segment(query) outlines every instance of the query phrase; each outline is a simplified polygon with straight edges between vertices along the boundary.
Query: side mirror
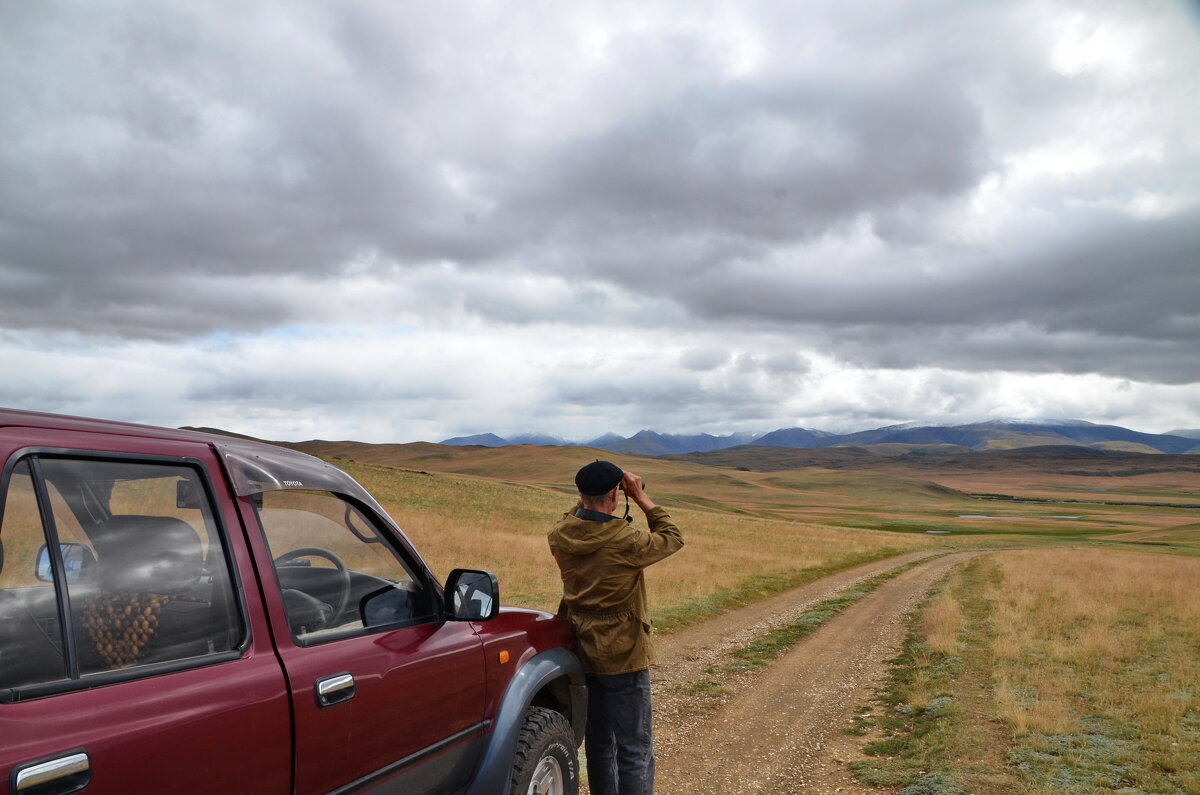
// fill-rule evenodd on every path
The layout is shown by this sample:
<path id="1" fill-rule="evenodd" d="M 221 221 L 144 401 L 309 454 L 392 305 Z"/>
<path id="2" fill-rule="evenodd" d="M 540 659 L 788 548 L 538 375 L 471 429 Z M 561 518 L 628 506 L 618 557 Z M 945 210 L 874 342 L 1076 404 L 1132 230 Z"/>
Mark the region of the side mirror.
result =
<path id="1" fill-rule="evenodd" d="M 445 586 L 445 592 L 448 603 L 450 620 L 461 621 L 486 621 L 495 617 L 499 611 L 499 587 L 497 579 L 492 573 L 486 571 L 462 569 L 455 569 L 450 573 Z"/>
<path id="2" fill-rule="evenodd" d="M 359 613 L 364 627 L 373 627 L 409 621 L 413 617 L 408 591 L 395 585 L 389 585 L 366 594 L 359 602 Z"/>
<path id="3" fill-rule="evenodd" d="M 60 543 L 60 550 L 68 583 L 75 582 L 79 579 L 83 571 L 96 561 L 88 547 L 78 543 Z M 53 570 L 49 550 L 45 544 L 39 548 L 35 566 L 35 578 L 42 582 L 53 582 Z"/>

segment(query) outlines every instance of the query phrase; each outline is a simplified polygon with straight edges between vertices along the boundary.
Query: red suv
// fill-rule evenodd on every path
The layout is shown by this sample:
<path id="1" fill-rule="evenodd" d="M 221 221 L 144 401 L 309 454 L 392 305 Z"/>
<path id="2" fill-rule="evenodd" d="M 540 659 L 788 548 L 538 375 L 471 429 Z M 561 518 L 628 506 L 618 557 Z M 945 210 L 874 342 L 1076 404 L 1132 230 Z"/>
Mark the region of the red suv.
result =
<path id="1" fill-rule="evenodd" d="M 368 791 L 418 793 L 575 793 L 586 698 L 582 669 L 570 650 L 569 626 L 547 613 L 499 606 L 496 578 L 488 572 L 456 569 L 443 586 L 375 500 L 344 472 L 318 459 L 279 447 L 199 433 L 0 409 L 0 792 L 45 795 L 61 793 L 311 793 Z"/>

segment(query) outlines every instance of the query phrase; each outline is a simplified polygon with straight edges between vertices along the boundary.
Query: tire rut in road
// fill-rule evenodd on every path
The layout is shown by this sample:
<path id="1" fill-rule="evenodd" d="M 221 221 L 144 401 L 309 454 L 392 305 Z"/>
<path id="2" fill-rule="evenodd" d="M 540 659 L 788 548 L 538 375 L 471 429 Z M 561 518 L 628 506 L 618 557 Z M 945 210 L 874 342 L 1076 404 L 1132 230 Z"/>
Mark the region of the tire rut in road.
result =
<path id="1" fill-rule="evenodd" d="M 940 550 L 920 550 L 860 565 L 730 612 L 725 613 L 691 627 L 654 640 L 657 663 L 652 672 L 652 676 L 656 705 L 660 694 L 696 682 L 704 676 L 705 669 L 725 662 L 730 651 L 744 646 L 797 619 L 803 612 L 853 586 L 866 581 L 882 573 L 940 554 Z"/>
<path id="2" fill-rule="evenodd" d="M 888 581 L 818 629 L 763 671 L 724 678 L 729 694 L 715 710 L 696 709 L 705 697 L 685 695 L 687 685 L 702 679 L 705 669 L 728 662 L 728 651 L 788 622 L 796 614 L 850 585 L 920 557 L 916 554 L 886 561 L 873 570 L 835 585 L 830 577 L 804 588 L 816 591 L 799 608 L 790 602 L 782 621 L 776 616 L 760 616 L 754 634 L 741 642 L 723 636 L 715 651 L 692 645 L 702 633 L 696 632 L 690 640 L 681 634 L 660 645 L 661 666 L 656 672 L 656 742 L 658 761 L 658 789 L 664 793 L 827 792 L 874 791 L 854 784 L 830 752 L 830 744 L 840 746 L 839 754 L 856 743 L 842 732 L 849 724 L 854 707 L 866 701 L 885 672 L 883 661 L 895 655 L 904 635 L 904 617 L 921 602 L 932 586 L 974 553 L 955 553 L 920 565 Z M 712 632 L 712 624 L 744 614 L 739 611 L 706 624 L 703 633 Z"/>

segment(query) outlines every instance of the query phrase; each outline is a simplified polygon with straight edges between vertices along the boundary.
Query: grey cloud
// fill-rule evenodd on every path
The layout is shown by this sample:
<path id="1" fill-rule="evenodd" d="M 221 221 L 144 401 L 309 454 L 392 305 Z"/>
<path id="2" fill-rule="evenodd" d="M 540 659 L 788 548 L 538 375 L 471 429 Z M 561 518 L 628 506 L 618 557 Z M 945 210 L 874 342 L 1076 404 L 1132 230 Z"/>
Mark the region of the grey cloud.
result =
<path id="1" fill-rule="evenodd" d="M 517 162 L 501 162 L 461 141 L 442 144 L 438 105 L 447 97 L 430 97 L 418 41 L 410 58 L 394 42 L 406 25 L 364 5 L 299 15 L 312 26 L 277 48 L 261 48 L 255 36 L 276 26 L 268 15 L 251 13 L 232 29 L 221 6 L 205 11 L 183 6 L 67 13 L 48 5 L 6 34 L 5 153 L 0 155 L 1 265 L 18 275 L 38 273 L 46 282 L 0 294 L 4 323 L 13 327 L 65 327 L 158 337 L 211 328 L 255 329 L 285 322 L 276 312 L 198 315 L 193 326 L 89 322 L 89 302 L 110 301 L 115 315 L 139 293 L 168 305 L 186 298 L 173 275 L 284 273 L 326 278 L 365 258 L 393 267 L 431 261 L 487 264 L 521 251 L 528 267 L 556 267 L 546 252 L 569 250 L 568 267 L 598 262 L 590 247 L 598 233 L 613 239 L 619 257 L 639 256 L 639 230 L 684 252 L 680 265 L 757 255 L 768 242 L 812 234 L 849 214 L 914 194 L 953 192 L 970 184 L 982 165 L 977 113 L 952 86 L 909 77 L 889 86 L 758 83 L 703 88 L 679 86 L 674 97 L 595 136 L 572 137 L 544 154 L 515 151 Z M 473 175 L 485 200 L 460 196 L 443 171 L 454 167 Z M 644 46 L 633 55 L 686 61 L 691 43 L 680 39 L 666 54 Z M 698 76 L 712 72 L 697 49 Z M 915 92 L 921 109 L 899 99 Z M 699 228 L 709 240 L 688 241 Z"/>
<path id="2" fill-rule="evenodd" d="M 811 366 L 807 359 L 793 351 L 783 351 L 767 356 L 765 363 L 765 370 L 769 373 L 775 375 L 802 375 L 810 371 Z"/>
<path id="3" fill-rule="evenodd" d="M 338 275 L 350 261 L 380 252 L 392 263 L 493 256 L 502 233 L 484 241 L 462 220 L 471 208 L 452 195 L 412 137 L 416 122 L 397 111 L 367 115 L 373 106 L 404 108 L 412 76 L 389 61 L 386 94 L 373 95 L 359 87 L 360 69 L 331 76 L 305 60 L 303 51 L 262 59 L 264 42 L 245 40 L 227 16 L 163 7 L 53 14 L 49 3 L 43 17 L 3 33 L 6 82 L 2 128 L 9 145 L 0 154 L 0 264 L 22 288 L 0 292 L 0 310 L 5 326 L 68 328 L 157 337 L 225 328 L 265 328 L 287 319 L 273 312 L 243 313 L 232 307 L 181 330 L 175 323 L 90 323 L 91 305 L 101 301 L 116 316 L 145 296 L 167 307 L 191 300 L 179 283 L 184 275 L 300 274 L 318 278 Z M 340 18 L 343 29 L 354 27 L 351 9 Z M 244 21 L 250 28 L 267 23 L 251 14 Z M 323 30 L 304 31 L 322 45 Z"/>
<path id="4" fill-rule="evenodd" d="M 700 372 L 711 371 L 726 363 L 730 357 L 728 351 L 712 348 L 690 348 L 682 353 L 680 357 L 680 363 L 689 370 Z"/>
<path id="5" fill-rule="evenodd" d="M 183 391 L 183 398 L 196 401 L 235 401 L 276 403 L 306 406 L 352 406 L 365 403 L 401 402 L 420 399 L 433 400 L 453 400 L 469 396 L 468 392 L 449 383 L 440 383 L 423 380 L 417 382 L 379 378 L 378 374 L 365 372 L 356 377 L 305 368 L 299 371 L 267 373 L 222 372 L 208 373 L 198 378 Z"/>
<path id="6" fill-rule="evenodd" d="M 619 323 L 653 330 L 760 329 L 866 367 L 1092 372 L 1174 384 L 1198 380 L 1200 214 L 1194 208 L 1200 163 L 1189 140 L 1196 112 L 1172 97 L 1196 90 L 1194 60 L 1181 33 L 1163 43 L 1159 74 L 1115 89 L 1096 74 L 1062 75 L 1047 67 L 1053 31 L 1027 24 L 1045 9 L 979 2 L 951 9 L 926 2 L 881 3 L 869 18 L 840 3 L 813 4 L 801 14 L 786 4 L 763 3 L 743 19 L 762 54 L 760 69 L 734 76 L 713 37 L 686 30 L 614 33 L 605 61 L 588 72 L 564 42 L 581 23 L 563 9 L 514 13 L 501 29 L 483 11 L 476 18 L 354 1 L 332 7 L 219 3 L 92 8 L 39 3 L 11 8 L 0 36 L 0 136 L 0 327 L 154 339 L 202 337 L 215 331 L 256 331 L 307 321 L 359 322 L 362 307 L 337 305 L 338 280 L 364 272 L 393 285 L 399 310 L 430 320 L 443 304 L 488 323 Z M 1020 195 L 1043 224 L 1004 227 L 1000 238 L 969 241 L 933 221 L 967 204 L 984 179 L 1008 180 L 1014 156 L 1070 131 L 1081 141 L 1120 133 L 1121 124 L 1141 124 L 1158 156 L 1099 166 L 1091 176 L 1060 176 Z M 585 405 L 737 401 L 688 383 L 616 387 L 607 397 L 568 388 L 561 397 Z M 729 362 L 717 351 L 692 350 L 680 362 L 697 373 L 731 367 L 770 377 L 803 377 L 809 363 L 794 353 L 755 352 Z M 1181 200 L 1154 221 L 1104 207 L 1127 203 L 1141 190 Z M 864 257 L 846 242 L 861 232 L 878 250 Z M 238 394 L 257 399 L 267 387 L 247 382 Z M 1087 8 L 1092 15 L 1124 15 L 1122 8 Z M 287 290 L 271 288 L 270 276 L 296 283 Z M 1101 126 L 1085 121 L 1110 106 Z"/>
<path id="7" fill-rule="evenodd" d="M 598 417 L 607 417 L 614 427 L 632 427 L 643 426 L 692 432 L 708 427 L 754 429 L 778 419 L 780 406 L 800 384 L 793 373 L 782 379 L 765 371 L 762 358 L 743 351 L 718 369 L 699 372 L 686 369 L 676 371 L 668 366 L 649 372 L 638 370 L 625 373 L 619 359 L 593 370 L 557 372 L 548 379 L 546 401 L 537 413 L 549 416 L 566 412 L 576 416 L 591 413 Z"/>
<path id="8" fill-rule="evenodd" d="M 830 279 L 826 274 L 801 271 L 782 274 L 765 268 L 701 276 L 678 289 L 679 298 L 697 315 L 733 320 L 770 318 L 779 323 L 826 330 L 834 352 L 849 352 L 863 366 L 910 367 L 923 363 L 972 369 L 1014 369 L 1032 371 L 1095 372 L 1167 383 L 1200 381 L 1200 359 L 1190 354 L 1200 342 L 1200 310 L 1194 298 L 1200 294 L 1200 211 L 1158 221 L 1136 221 L 1106 213 L 1057 241 L 1043 241 L 1043 247 L 962 267 L 949 267 L 932 274 L 905 267 L 857 281 Z"/>
<path id="9" fill-rule="evenodd" d="M 576 140 L 538 169 L 551 176 L 541 195 L 530 195 L 519 201 L 546 213 L 562 210 L 555 220 L 565 236 L 581 236 L 598 229 L 651 229 L 685 251 L 700 229 L 716 248 L 703 253 L 721 262 L 736 256 L 755 256 L 769 243 L 802 239 L 869 212 L 917 197 L 954 195 L 974 185 L 987 168 L 978 111 L 953 84 L 925 75 L 898 78 L 887 85 L 738 84 L 691 91 L 642 117 L 627 120 L 593 140 Z M 559 204 L 560 196 L 573 197 L 568 209 Z M 720 248 L 731 239 L 738 241 L 733 251 Z M 682 263 L 688 270 L 696 264 L 694 259 Z"/>
<path id="10" fill-rule="evenodd" d="M 678 379 L 651 379 L 620 382 L 602 381 L 559 382 L 556 386 L 556 396 L 562 403 L 588 408 L 605 408 L 617 406 L 633 409 L 652 407 L 659 411 L 681 408 L 692 404 L 694 395 L 699 389 L 698 384 Z"/>
<path id="11" fill-rule="evenodd" d="M 758 358 L 749 352 L 742 352 L 734 359 L 734 368 L 738 373 L 745 374 L 750 374 L 759 370 L 760 366 Z"/>

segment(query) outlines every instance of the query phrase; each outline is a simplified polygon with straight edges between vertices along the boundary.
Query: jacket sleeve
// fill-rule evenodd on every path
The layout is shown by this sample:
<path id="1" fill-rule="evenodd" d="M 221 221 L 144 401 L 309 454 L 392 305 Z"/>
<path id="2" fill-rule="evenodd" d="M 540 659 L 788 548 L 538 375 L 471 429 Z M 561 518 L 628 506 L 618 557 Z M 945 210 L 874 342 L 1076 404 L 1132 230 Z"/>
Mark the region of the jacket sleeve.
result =
<path id="1" fill-rule="evenodd" d="M 645 567 L 669 557 L 685 545 L 681 532 L 663 508 L 656 507 L 647 513 L 649 532 L 636 532 L 634 536 L 629 563 L 634 566 Z"/>

